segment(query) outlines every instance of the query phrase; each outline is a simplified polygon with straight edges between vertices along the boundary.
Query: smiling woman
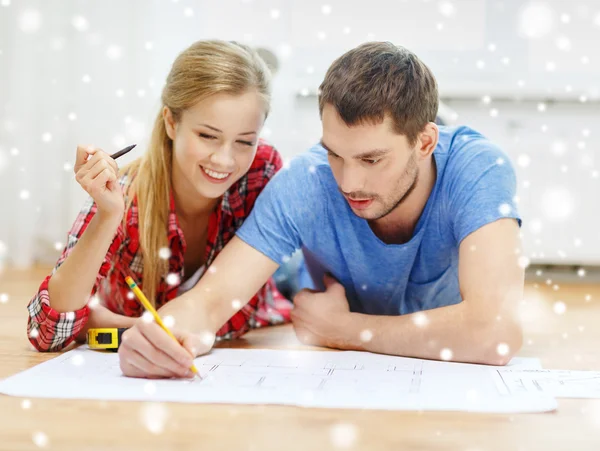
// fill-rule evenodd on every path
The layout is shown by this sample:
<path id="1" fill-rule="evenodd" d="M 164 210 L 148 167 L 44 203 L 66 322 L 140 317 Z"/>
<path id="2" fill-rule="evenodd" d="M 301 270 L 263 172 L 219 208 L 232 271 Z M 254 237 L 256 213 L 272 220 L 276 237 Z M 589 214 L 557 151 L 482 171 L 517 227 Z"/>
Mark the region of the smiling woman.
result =
<path id="1" fill-rule="evenodd" d="M 283 164 L 279 152 L 258 137 L 269 112 L 270 90 L 270 73 L 265 64 L 255 52 L 238 43 L 221 41 L 199 41 L 180 54 L 173 64 L 162 93 L 162 106 L 156 118 L 148 150 L 145 155 L 120 170 L 110 156 L 100 149 L 82 146 L 78 147 L 75 167 L 76 179 L 90 196 L 69 232 L 69 239 L 51 275 L 46 277 L 29 304 L 28 332 L 30 340 L 38 350 L 51 351 L 62 349 L 78 338 L 83 338 L 89 327 L 130 327 L 143 312 L 123 279 L 131 274 L 153 304 L 160 307 L 192 287 L 249 214 L 258 195 Z M 289 321 L 290 302 L 277 291 L 271 278 L 242 310 L 240 302 L 232 301 L 232 315 L 216 335 L 220 338 L 233 338 L 241 335 L 251 328 Z M 147 342 L 140 347 L 152 346 Z"/>
<path id="2" fill-rule="evenodd" d="M 255 91 L 250 91 L 237 95 L 219 93 L 200 101 L 183 113 L 178 123 L 168 108 L 164 107 L 164 117 L 167 128 L 166 132 L 174 142 L 173 183 L 179 185 L 178 193 L 202 193 L 201 197 L 195 196 L 183 205 L 188 205 L 193 209 L 202 208 L 202 204 L 218 197 L 247 171 L 253 161 L 259 132 L 265 119 L 265 104 L 259 93 Z"/>

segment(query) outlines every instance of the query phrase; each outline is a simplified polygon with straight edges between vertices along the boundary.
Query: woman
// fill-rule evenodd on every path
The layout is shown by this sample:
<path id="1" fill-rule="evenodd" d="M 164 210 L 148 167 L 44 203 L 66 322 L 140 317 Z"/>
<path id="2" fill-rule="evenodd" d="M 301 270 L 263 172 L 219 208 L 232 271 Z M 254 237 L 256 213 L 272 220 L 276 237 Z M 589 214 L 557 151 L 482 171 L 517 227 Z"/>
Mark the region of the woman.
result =
<path id="1" fill-rule="evenodd" d="M 240 44 L 221 41 L 199 41 L 179 55 L 173 64 L 162 93 L 162 107 L 156 119 L 147 153 L 120 171 L 114 160 L 101 149 L 78 147 L 75 167 L 76 179 L 90 197 L 69 232 L 68 242 L 53 271 L 42 283 L 38 292 L 29 303 L 28 336 L 35 348 L 41 351 L 58 351 L 77 339 L 83 340 L 89 327 L 131 327 L 143 311 L 124 281 L 126 275 L 132 276 L 158 309 L 193 286 L 250 212 L 257 196 L 282 165 L 281 157 L 273 147 L 258 138 L 269 111 L 270 91 L 270 73 L 265 64 L 255 52 Z M 233 305 L 233 317 L 218 331 L 217 338 L 236 338 L 251 328 L 289 321 L 291 303 L 278 292 L 271 279 L 244 308 Z"/>

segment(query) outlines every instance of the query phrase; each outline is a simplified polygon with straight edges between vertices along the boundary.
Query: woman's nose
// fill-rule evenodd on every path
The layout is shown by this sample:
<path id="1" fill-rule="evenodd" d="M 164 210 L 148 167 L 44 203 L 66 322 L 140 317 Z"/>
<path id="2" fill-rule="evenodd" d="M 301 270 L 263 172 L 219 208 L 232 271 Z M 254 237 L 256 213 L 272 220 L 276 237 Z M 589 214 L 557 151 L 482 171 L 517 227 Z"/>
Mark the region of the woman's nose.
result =
<path id="1" fill-rule="evenodd" d="M 216 165 L 222 169 L 230 169 L 234 164 L 235 160 L 233 154 L 233 148 L 229 145 L 223 145 L 218 148 L 211 156 L 211 162 Z"/>

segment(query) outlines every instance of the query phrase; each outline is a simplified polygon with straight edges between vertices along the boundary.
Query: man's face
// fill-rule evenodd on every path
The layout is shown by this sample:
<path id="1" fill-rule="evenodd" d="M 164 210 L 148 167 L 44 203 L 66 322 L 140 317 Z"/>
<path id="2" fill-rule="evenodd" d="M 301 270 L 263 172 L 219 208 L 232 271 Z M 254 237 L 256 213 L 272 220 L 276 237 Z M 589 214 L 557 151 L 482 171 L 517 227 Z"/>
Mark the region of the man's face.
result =
<path id="1" fill-rule="evenodd" d="M 393 132 L 391 117 L 386 116 L 383 122 L 377 125 L 363 124 L 348 127 L 331 104 L 324 105 L 322 116 L 323 132 L 321 143 L 328 152 L 328 159 L 339 189 L 356 215 L 367 220 L 376 220 L 384 217 L 397 207 L 415 187 L 418 179 L 419 172 L 416 146 L 411 148 L 406 137 Z"/>

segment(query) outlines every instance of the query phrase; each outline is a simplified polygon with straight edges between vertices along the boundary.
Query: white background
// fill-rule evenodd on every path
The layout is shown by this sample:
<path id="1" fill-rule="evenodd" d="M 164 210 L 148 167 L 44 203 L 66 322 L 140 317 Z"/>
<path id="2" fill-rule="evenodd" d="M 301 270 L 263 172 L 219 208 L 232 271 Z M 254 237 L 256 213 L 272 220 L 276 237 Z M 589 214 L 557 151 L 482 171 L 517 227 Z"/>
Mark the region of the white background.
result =
<path id="1" fill-rule="evenodd" d="M 93 144 L 112 152 L 133 142 L 139 146 L 119 163 L 123 164 L 144 152 L 150 125 L 159 108 L 160 88 L 175 56 L 194 41 L 205 38 L 235 39 L 271 50 L 278 57 L 279 69 L 275 77 L 273 110 L 263 134 L 288 158 L 305 150 L 320 138 L 321 128 L 314 94 L 327 68 L 338 55 L 366 40 L 389 40 L 413 50 L 436 73 L 443 102 L 451 109 L 444 117 L 454 123 L 471 125 L 501 145 L 517 167 L 525 252 L 533 263 L 588 265 L 600 265 L 600 176 L 599 146 L 600 124 L 600 0 L 549 0 L 531 3 L 514 0 L 371 0 L 367 2 L 352 0 L 221 0 L 217 1 L 167 0 L 0 0 L 0 261 L 22 267 L 37 263 L 52 264 L 85 195 L 73 178 L 72 166 L 77 144 Z"/>

